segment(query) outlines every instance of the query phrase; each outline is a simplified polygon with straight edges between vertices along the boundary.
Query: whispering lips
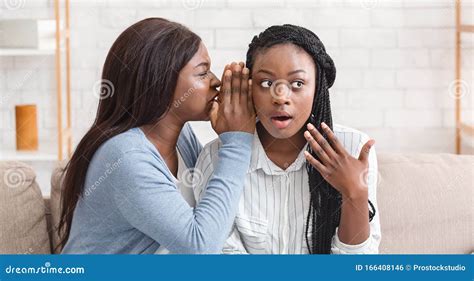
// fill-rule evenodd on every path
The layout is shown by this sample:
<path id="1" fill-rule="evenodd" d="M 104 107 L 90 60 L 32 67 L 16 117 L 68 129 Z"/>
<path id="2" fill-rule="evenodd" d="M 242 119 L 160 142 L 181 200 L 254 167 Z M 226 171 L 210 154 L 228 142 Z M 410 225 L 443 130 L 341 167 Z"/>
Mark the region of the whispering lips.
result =
<path id="1" fill-rule="evenodd" d="M 209 103 L 215 101 L 217 101 L 218 103 L 219 99 L 219 93 L 216 93 L 216 94 L 213 98 L 209 100 Z"/>
<path id="2" fill-rule="evenodd" d="M 279 129 L 283 129 L 287 127 L 291 122 L 293 118 L 290 114 L 284 111 L 280 111 L 276 112 L 273 112 L 270 116 L 270 118 L 273 124 Z"/>

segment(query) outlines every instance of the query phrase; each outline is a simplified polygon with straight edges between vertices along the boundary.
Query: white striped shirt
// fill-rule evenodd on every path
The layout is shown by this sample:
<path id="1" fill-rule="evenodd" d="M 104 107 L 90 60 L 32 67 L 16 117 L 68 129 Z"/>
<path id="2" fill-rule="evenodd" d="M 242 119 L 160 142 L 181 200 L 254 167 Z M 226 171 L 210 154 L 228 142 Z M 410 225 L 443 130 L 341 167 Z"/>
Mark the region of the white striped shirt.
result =
<path id="1" fill-rule="evenodd" d="M 307 148 L 307 144 L 301 151 L 295 161 L 284 170 L 272 162 L 267 156 L 256 132 L 255 133 L 250 167 L 246 177 L 245 186 L 240 201 L 236 218 L 232 229 L 223 249 L 224 254 L 308 254 L 305 235 L 306 221 L 310 198 L 308 176 L 306 168 L 306 162 L 303 152 Z M 337 231 L 332 240 L 331 249 L 332 254 L 354 254 L 377 253 L 381 238 L 378 207 L 376 197 L 377 173 L 377 162 L 375 150 L 373 147 L 369 154 L 369 197 L 376 210 L 376 215 L 370 223 L 370 234 L 368 239 L 359 245 L 350 245 L 342 243 L 338 238 Z M 194 194 L 198 202 L 203 195 L 208 182 L 212 175 L 220 143 L 218 139 L 206 145 L 198 159 L 194 172 L 193 184 Z M 363 145 L 369 140 L 368 136 L 357 130 L 339 125 L 334 125 L 334 133 L 345 148 L 353 156 L 358 158 Z M 308 235 L 312 235 L 310 230 Z"/>

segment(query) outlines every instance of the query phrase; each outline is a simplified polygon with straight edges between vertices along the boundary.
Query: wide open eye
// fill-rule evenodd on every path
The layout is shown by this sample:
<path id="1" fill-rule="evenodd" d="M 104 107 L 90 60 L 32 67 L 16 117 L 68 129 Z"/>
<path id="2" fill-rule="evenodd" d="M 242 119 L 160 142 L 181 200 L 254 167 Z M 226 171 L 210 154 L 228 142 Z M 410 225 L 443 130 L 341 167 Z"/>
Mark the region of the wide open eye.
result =
<path id="1" fill-rule="evenodd" d="M 269 80 L 265 80 L 261 82 L 261 86 L 264 88 L 270 88 L 272 86 L 273 82 Z"/>
<path id="2" fill-rule="evenodd" d="M 305 84 L 301 81 L 295 81 L 291 83 L 291 86 L 294 88 L 300 89 L 298 88 L 300 88 Z"/>

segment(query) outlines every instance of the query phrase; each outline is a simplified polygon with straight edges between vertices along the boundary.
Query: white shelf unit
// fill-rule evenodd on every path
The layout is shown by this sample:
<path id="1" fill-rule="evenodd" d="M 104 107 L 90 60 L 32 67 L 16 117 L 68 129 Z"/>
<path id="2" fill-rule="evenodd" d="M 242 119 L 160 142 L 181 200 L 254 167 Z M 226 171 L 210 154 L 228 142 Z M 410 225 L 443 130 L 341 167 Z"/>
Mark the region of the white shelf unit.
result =
<path id="1" fill-rule="evenodd" d="M 22 161 L 26 162 L 41 161 L 56 161 L 58 158 L 57 154 L 37 151 L 0 151 L 0 159 L 3 161 Z"/>
<path id="2" fill-rule="evenodd" d="M 56 98 L 57 112 L 57 153 L 53 153 L 38 151 L 25 152 L 16 150 L 4 151 L 0 151 L 0 161 L 7 161 L 11 160 L 20 161 L 53 161 L 62 160 L 66 157 L 69 158 L 72 153 L 71 111 L 70 70 L 70 26 L 69 15 L 70 5 L 69 0 L 54 0 L 55 26 L 55 49 L 15 48 L 0 48 L 0 56 L 48 56 L 55 55 L 55 61 Z M 61 7 L 60 2 L 64 2 L 65 26 L 61 27 Z M 65 54 L 65 74 L 62 73 L 62 62 L 61 55 Z M 65 79 L 64 87 L 65 97 L 65 105 L 63 102 L 63 79 Z M 66 114 L 66 119 L 64 123 L 63 110 Z M 64 41 L 64 48 L 60 45 Z M 66 153 L 63 151 L 66 145 Z"/>
<path id="3" fill-rule="evenodd" d="M 17 48 L 0 48 L 0 56 L 37 56 L 52 55 L 56 54 L 54 49 L 48 50 L 49 49 L 45 49 Z"/>

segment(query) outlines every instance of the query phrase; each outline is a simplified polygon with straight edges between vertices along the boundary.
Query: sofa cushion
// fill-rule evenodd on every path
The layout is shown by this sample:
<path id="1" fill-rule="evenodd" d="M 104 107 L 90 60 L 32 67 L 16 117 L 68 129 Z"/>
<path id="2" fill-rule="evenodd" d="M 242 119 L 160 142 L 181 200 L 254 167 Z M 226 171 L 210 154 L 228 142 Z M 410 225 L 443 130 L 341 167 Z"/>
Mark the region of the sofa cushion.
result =
<path id="1" fill-rule="evenodd" d="M 50 203 L 51 211 L 52 237 L 53 253 L 59 253 L 62 249 L 56 246 L 60 244 L 60 237 L 58 233 L 58 228 L 60 220 L 61 210 L 60 203 L 61 205 L 61 189 L 63 185 L 61 183 L 63 179 L 66 165 L 68 161 L 64 160 L 60 162 L 59 161 L 52 173 L 51 182 L 51 198 Z"/>
<path id="2" fill-rule="evenodd" d="M 26 164 L 19 162 L 8 161 L 6 162 L 0 162 L 0 224 L 2 228 L 0 234 L 0 253 L 5 254 L 50 254 L 50 242 L 47 230 L 45 215 L 45 207 L 41 191 L 35 180 L 35 172 Z"/>
<path id="3" fill-rule="evenodd" d="M 408 154 L 378 153 L 378 184 L 377 195 L 382 235 L 380 254 L 414 254 L 418 253 L 422 254 L 441 253 L 452 254 L 471 253 L 474 249 L 472 238 L 473 216 L 472 207 L 474 171 L 474 156 L 445 154 Z M 59 221 L 60 207 L 61 182 L 66 161 L 62 161 L 53 172 L 51 182 L 51 216 L 53 225 L 57 226 Z M 54 246 L 60 240 L 55 230 L 52 239 Z"/>
<path id="4" fill-rule="evenodd" d="M 473 199 L 474 156 L 470 155 L 436 154 L 403 154 L 381 153 L 378 158 L 379 168 L 379 182 L 377 192 L 378 204 L 380 211 L 382 238 L 379 253 L 410 254 L 423 253 L 464 254 L 471 253 L 474 249 L 472 237 L 473 223 Z"/>

